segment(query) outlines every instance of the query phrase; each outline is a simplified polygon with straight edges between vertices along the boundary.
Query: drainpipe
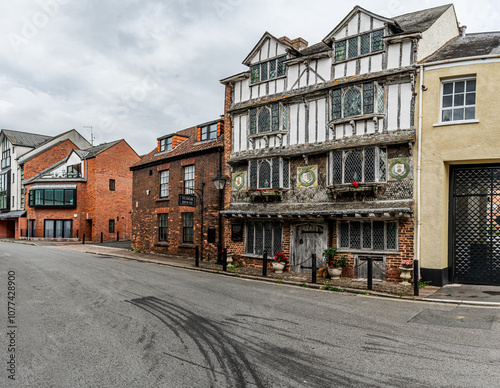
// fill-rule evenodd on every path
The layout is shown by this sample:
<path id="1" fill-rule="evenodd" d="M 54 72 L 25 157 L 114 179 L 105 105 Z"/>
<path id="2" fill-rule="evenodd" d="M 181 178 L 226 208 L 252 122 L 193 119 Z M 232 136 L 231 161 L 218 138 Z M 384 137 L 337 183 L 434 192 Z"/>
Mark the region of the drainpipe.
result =
<path id="1" fill-rule="evenodd" d="M 419 269 L 418 278 L 420 278 L 420 272 L 421 264 L 420 260 L 421 256 L 421 168 L 422 146 L 422 113 L 423 109 L 422 105 L 423 99 L 423 90 L 424 82 L 423 84 L 424 74 L 424 67 L 422 64 L 420 67 L 420 76 L 419 99 L 419 105 L 418 128 L 418 133 L 417 138 L 418 146 L 417 169 L 417 238 L 416 253 L 416 257 L 419 263 Z"/>

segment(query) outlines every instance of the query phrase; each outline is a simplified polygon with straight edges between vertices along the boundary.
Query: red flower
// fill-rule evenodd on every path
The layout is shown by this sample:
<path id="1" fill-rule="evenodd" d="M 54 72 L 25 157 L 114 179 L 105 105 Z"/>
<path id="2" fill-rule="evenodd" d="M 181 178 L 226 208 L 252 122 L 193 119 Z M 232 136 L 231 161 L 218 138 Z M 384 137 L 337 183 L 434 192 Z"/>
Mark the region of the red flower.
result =
<path id="1" fill-rule="evenodd" d="M 351 183 L 352 183 L 354 187 L 358 187 L 359 185 L 359 183 L 354 180 L 352 180 Z"/>

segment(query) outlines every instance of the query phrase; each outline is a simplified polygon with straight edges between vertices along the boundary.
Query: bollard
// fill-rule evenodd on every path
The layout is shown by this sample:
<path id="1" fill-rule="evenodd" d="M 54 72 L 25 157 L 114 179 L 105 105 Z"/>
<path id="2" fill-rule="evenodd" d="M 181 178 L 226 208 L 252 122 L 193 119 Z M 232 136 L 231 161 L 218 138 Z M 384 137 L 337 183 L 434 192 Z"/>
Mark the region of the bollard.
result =
<path id="1" fill-rule="evenodd" d="M 195 266 L 198 267 L 199 267 L 199 247 L 197 246 L 195 246 Z"/>
<path id="2" fill-rule="evenodd" d="M 414 260 L 414 270 L 413 268 L 414 274 L 414 296 L 419 296 L 419 262 L 418 260 Z"/>
<path id="3" fill-rule="evenodd" d="M 222 259 L 223 271 L 227 271 L 227 249 L 224 249 L 222 253 Z"/>
<path id="4" fill-rule="evenodd" d="M 312 283 L 316 283 L 317 279 L 317 267 L 316 258 L 316 254 L 312 254 Z"/>
<path id="5" fill-rule="evenodd" d="M 119 241 L 119 231 L 117 231 L 117 241 Z"/>
<path id="6" fill-rule="evenodd" d="M 217 259 L 216 264 L 221 264 L 222 260 L 222 256 L 221 258 L 222 252 L 222 246 L 223 245 L 219 244 L 217 246 Z"/>
<path id="7" fill-rule="evenodd" d="M 264 251 L 263 254 L 263 259 L 262 272 L 262 276 L 265 277 L 267 276 L 267 251 Z"/>
<path id="8" fill-rule="evenodd" d="M 103 232 L 101 232 L 101 237 L 100 240 L 102 244 L 103 242 Z"/>
<path id="9" fill-rule="evenodd" d="M 82 240 L 82 244 L 85 244 L 85 234 L 84 232 Z"/>
<path id="10" fill-rule="evenodd" d="M 77 228 L 76 235 L 77 240 L 79 237 L 79 231 Z"/>
<path id="11" fill-rule="evenodd" d="M 367 283 L 367 288 L 368 290 L 372 290 L 373 272 L 373 258 L 370 257 L 368 260 L 368 271 L 367 278 L 368 276 Z"/>

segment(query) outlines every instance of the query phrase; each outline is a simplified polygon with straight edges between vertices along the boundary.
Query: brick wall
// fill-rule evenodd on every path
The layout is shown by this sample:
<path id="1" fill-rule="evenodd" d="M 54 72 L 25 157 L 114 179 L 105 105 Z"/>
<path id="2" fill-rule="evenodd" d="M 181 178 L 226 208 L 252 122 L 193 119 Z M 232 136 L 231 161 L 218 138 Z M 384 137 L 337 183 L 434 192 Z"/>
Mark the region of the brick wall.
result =
<path id="1" fill-rule="evenodd" d="M 46 169 L 65 158 L 69 155 L 72 149 L 79 149 L 76 145 L 68 139 L 27 161 L 24 165 L 24 179 L 26 180 Z"/>

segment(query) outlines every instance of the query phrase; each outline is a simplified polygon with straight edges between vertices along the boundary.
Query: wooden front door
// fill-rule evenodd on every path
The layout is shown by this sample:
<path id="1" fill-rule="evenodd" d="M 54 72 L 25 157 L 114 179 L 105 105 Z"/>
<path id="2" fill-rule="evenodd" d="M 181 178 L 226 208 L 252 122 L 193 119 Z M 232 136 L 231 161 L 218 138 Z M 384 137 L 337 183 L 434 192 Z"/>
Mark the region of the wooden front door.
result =
<path id="1" fill-rule="evenodd" d="M 324 266 L 322 253 L 327 247 L 328 227 L 326 223 L 303 223 L 291 227 L 294 232 L 293 245 L 291 255 L 291 270 L 300 273 L 311 273 L 312 263 L 311 259 L 313 254 L 316 254 L 316 268 L 320 268 Z"/>

